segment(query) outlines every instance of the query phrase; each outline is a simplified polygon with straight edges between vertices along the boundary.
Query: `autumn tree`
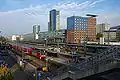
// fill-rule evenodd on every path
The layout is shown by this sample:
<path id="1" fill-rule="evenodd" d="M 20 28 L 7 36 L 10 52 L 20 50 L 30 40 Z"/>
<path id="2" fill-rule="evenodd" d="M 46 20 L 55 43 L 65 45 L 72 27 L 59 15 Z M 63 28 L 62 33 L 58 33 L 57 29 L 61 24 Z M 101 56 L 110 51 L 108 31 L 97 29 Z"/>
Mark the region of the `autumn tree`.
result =
<path id="1" fill-rule="evenodd" d="M 0 80 L 13 80 L 12 71 L 5 66 L 3 64 L 0 68 Z"/>
<path id="2" fill-rule="evenodd" d="M 7 40 L 8 39 L 2 36 L 0 38 L 1 43 L 2 42 L 6 42 Z"/>

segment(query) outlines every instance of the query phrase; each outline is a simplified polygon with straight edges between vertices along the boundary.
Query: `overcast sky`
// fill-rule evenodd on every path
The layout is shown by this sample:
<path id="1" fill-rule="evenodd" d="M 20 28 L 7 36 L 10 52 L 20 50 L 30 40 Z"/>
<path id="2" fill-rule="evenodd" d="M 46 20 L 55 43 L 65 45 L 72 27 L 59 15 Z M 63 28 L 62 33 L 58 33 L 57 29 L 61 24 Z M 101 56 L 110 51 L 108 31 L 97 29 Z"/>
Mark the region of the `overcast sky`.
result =
<path id="1" fill-rule="evenodd" d="M 48 29 L 49 12 L 51 9 L 55 9 L 60 10 L 61 24 L 61 29 L 66 28 L 66 18 L 73 15 L 80 16 L 84 16 L 88 13 L 96 14 L 100 16 L 97 17 L 97 23 L 104 23 L 102 22 L 109 23 L 111 27 L 112 26 L 119 25 L 120 23 L 120 0 L 0 0 L 0 30 L 3 32 L 0 34 L 4 35 L 9 36 L 7 35 L 19 34 L 32 33 L 32 26 L 35 24 L 40 24 L 41 28 L 41 32 L 49 30 Z"/>

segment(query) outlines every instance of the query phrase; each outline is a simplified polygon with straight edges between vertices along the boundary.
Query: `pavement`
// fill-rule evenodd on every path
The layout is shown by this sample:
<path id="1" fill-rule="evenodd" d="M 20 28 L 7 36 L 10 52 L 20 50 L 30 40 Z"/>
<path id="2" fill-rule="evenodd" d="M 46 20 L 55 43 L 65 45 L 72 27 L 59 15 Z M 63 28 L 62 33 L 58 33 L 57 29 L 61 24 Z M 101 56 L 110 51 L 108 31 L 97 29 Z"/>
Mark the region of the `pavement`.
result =
<path id="1" fill-rule="evenodd" d="M 34 75 L 33 77 L 31 73 L 31 75 L 23 70 L 19 69 L 18 69 L 13 73 L 14 79 L 15 80 L 35 80 L 35 79 Z"/>
<path id="2" fill-rule="evenodd" d="M 67 59 L 63 59 L 54 57 L 47 57 L 48 60 L 51 61 L 62 64 L 68 64 L 67 61 Z"/>

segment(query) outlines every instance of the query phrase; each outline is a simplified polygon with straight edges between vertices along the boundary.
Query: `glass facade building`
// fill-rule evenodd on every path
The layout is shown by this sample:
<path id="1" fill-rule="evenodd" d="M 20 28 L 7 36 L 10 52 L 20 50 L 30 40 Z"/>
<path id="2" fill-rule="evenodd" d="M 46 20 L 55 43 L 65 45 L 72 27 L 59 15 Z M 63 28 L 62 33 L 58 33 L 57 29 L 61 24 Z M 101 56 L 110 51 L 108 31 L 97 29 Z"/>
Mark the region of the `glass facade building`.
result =
<path id="1" fill-rule="evenodd" d="M 67 20 L 67 30 L 86 30 L 88 27 L 88 18 L 84 17 L 76 16 L 71 16 L 73 17 L 68 17 Z"/>
<path id="2" fill-rule="evenodd" d="M 60 16 L 59 11 L 57 11 L 54 9 L 50 11 L 50 16 L 49 14 L 50 18 L 49 17 L 50 21 L 49 19 L 50 23 L 50 27 L 49 25 L 50 29 L 49 27 L 50 30 L 48 31 L 53 31 L 61 29 L 60 28 Z"/>
<path id="3" fill-rule="evenodd" d="M 40 25 L 34 25 L 33 28 L 33 33 L 39 33 L 40 31 Z"/>
<path id="4" fill-rule="evenodd" d="M 39 38 L 38 35 L 40 31 L 40 25 L 34 25 L 33 28 L 34 39 L 38 39 Z"/>
<path id="5" fill-rule="evenodd" d="M 66 38 L 67 42 L 74 43 L 80 43 L 84 40 L 90 41 L 94 41 L 96 38 L 96 18 L 92 17 L 88 17 L 74 16 L 70 16 L 72 17 L 68 17 L 67 20 L 67 38 L 66 36 L 67 40 Z"/>

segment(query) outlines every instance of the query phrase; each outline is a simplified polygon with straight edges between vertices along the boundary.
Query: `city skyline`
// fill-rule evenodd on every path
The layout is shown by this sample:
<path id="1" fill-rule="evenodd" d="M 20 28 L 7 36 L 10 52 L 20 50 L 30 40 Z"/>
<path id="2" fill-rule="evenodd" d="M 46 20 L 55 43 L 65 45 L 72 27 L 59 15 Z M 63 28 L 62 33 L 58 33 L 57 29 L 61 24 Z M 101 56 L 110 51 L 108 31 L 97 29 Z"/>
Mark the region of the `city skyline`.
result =
<path id="1" fill-rule="evenodd" d="M 67 21 L 67 17 L 74 15 L 80 16 L 84 16 L 88 13 L 91 13 L 99 15 L 97 19 L 97 23 L 102 23 L 106 22 L 110 24 L 110 26 L 120 25 L 120 15 L 119 17 L 120 8 L 119 10 L 120 4 L 119 6 L 120 1 L 118 0 L 110 0 L 112 1 L 106 0 L 79 0 L 81 1 L 69 0 L 70 1 L 66 0 L 63 1 L 59 0 L 52 0 L 50 1 L 46 0 L 42 1 L 38 0 L 3 0 L 1 1 L 0 2 L 0 29 L 4 35 L 21 34 L 28 33 L 32 33 L 32 26 L 35 24 L 40 24 L 41 26 L 41 31 L 47 31 L 49 18 L 49 11 L 53 9 L 59 10 L 60 12 L 60 20 L 61 18 L 60 24 L 60 28 L 62 28 L 62 29 L 67 27 L 66 25 Z M 114 8 L 114 12 L 113 10 Z M 2 4 L 4 5 L 1 5 Z M 111 6 L 112 5 L 114 6 Z"/>

